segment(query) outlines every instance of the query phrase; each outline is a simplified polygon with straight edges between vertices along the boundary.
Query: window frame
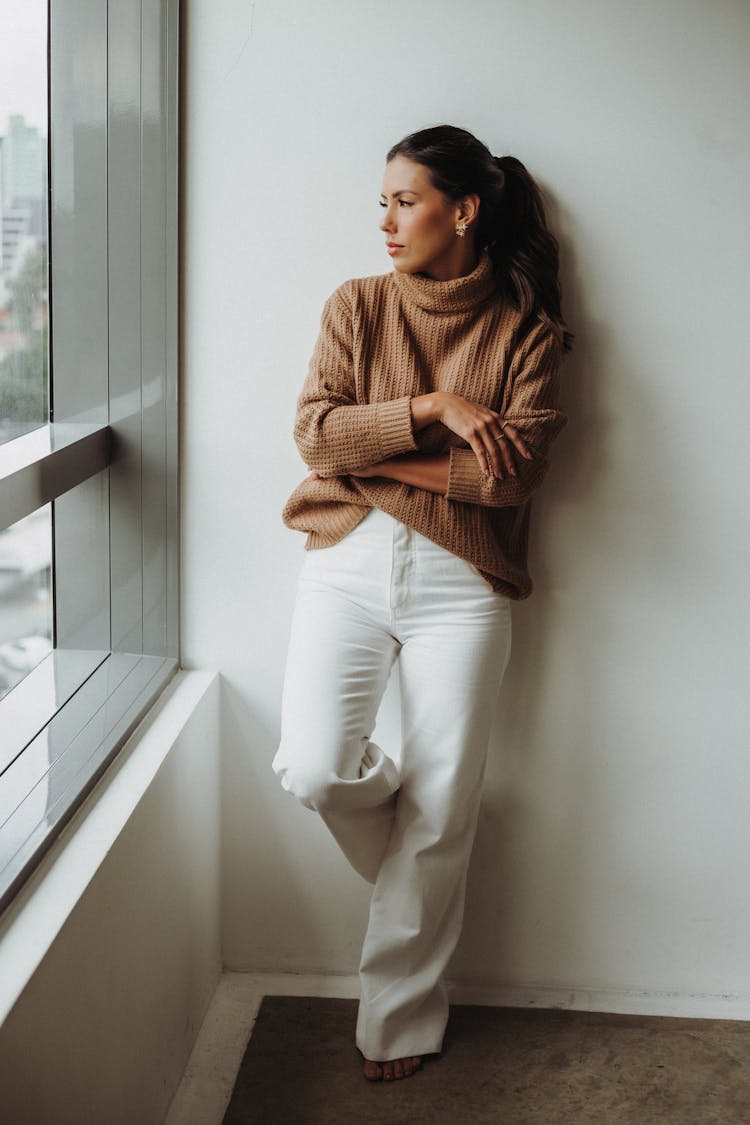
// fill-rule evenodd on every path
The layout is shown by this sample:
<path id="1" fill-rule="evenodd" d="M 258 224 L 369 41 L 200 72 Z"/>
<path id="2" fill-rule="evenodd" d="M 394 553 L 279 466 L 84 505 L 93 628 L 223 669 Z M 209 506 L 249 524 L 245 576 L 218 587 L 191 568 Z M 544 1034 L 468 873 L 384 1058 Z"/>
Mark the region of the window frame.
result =
<path id="1" fill-rule="evenodd" d="M 49 153 L 50 423 L 0 447 L 0 524 L 4 527 L 48 502 L 53 502 L 54 651 L 0 702 L 0 729 L 6 766 L 0 777 L 0 909 L 6 906 L 109 765 L 148 708 L 177 670 L 179 658 L 178 485 L 178 174 L 179 0 L 57 0 L 49 6 Z"/>

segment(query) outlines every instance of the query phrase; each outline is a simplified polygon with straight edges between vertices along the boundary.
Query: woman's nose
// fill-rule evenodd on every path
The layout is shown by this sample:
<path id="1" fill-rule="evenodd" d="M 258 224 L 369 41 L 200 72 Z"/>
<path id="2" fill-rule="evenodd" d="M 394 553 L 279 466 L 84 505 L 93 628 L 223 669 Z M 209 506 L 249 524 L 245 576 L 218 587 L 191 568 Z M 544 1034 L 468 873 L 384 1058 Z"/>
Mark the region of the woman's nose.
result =
<path id="1" fill-rule="evenodd" d="M 383 218 L 379 226 L 383 232 L 392 230 L 392 215 L 389 207 L 383 212 Z"/>

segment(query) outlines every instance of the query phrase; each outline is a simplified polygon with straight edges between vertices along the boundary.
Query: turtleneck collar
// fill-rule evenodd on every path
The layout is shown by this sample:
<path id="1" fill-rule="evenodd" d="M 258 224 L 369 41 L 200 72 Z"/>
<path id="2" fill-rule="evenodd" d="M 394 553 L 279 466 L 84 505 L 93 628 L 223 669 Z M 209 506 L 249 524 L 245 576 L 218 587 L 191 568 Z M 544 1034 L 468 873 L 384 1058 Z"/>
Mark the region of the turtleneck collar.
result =
<path id="1" fill-rule="evenodd" d="M 444 313 L 465 312 L 483 302 L 496 289 L 492 262 L 486 251 L 482 251 L 476 267 L 469 275 L 446 281 L 440 281 L 417 274 L 412 274 L 394 271 L 393 275 L 394 281 L 403 299 L 424 310 Z"/>

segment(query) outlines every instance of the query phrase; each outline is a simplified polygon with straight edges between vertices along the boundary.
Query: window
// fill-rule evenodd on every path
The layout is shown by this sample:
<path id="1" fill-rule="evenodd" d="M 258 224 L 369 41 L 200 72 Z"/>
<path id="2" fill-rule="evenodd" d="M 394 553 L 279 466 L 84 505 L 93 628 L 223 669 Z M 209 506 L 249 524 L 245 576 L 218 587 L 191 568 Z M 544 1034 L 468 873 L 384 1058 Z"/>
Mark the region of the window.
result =
<path id="1" fill-rule="evenodd" d="M 4 442 L 46 422 L 48 415 L 48 352 L 47 217 L 48 179 L 46 128 L 46 12 L 42 0 L 33 0 L 21 10 L 20 35 L 4 37 L 0 49 L 0 67 L 5 79 L 0 87 L 0 123 L 5 119 L 4 130 L 0 137 L 0 441 Z M 45 132 L 25 119 L 27 114 L 44 123 Z M 8 6 L 9 0 L 1 0 L 0 9 Z M 7 14 L 1 23 L 8 24 Z"/>
<path id="2" fill-rule="evenodd" d="M 0 315 L 0 635 L 0 704 L 0 905 L 6 904 L 111 760 L 178 664 L 177 553 L 177 0 L 57 0 L 49 6 L 49 126 L 36 109 L 0 104 L 0 181 L 3 186 Z M 0 0 L 5 40 L 26 41 L 31 11 L 43 29 L 47 10 L 35 0 L 23 6 Z"/>
<path id="3" fill-rule="evenodd" d="M 48 223 L 47 206 L 49 182 L 47 152 L 47 14 L 44 0 L 31 0 L 12 16 L 8 0 L 0 0 L 0 15 L 4 29 L 12 24 L 13 32 L 0 39 L 0 277 L 0 444 L 43 425 L 48 419 Z M 0 531 L 0 700 L 50 653 L 53 630 L 51 566 L 52 555 L 51 506 L 46 506 Z"/>

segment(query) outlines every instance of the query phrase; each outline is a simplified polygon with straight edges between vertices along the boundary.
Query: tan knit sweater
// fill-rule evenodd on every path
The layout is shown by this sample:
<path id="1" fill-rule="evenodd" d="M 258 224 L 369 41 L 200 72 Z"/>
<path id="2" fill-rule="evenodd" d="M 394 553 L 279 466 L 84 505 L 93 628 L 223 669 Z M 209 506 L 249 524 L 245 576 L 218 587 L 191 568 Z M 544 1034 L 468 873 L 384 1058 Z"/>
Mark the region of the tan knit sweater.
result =
<path id="1" fill-rule="evenodd" d="M 307 549 L 328 547 L 341 539 L 375 506 L 473 564 L 493 588 L 514 599 L 527 598 L 532 588 L 527 566 L 530 496 L 547 474 L 547 448 L 567 420 L 558 407 L 558 368 L 562 349 L 552 330 L 539 322 L 522 332 L 519 313 L 497 295 L 490 258 L 485 253 L 471 275 L 445 282 L 398 272 L 347 281 L 325 303 L 319 336 L 297 407 L 294 437 L 305 463 L 326 479 L 302 481 L 286 503 L 282 517 L 288 527 L 308 532 Z M 518 478 L 484 478 L 473 450 L 440 422 L 413 433 L 410 398 L 435 390 L 452 391 L 495 410 L 512 422 L 541 456 L 532 462 L 517 458 Z M 450 452 L 449 486 L 445 496 L 383 478 L 354 478 L 349 472 L 413 450 L 435 454 Z"/>

